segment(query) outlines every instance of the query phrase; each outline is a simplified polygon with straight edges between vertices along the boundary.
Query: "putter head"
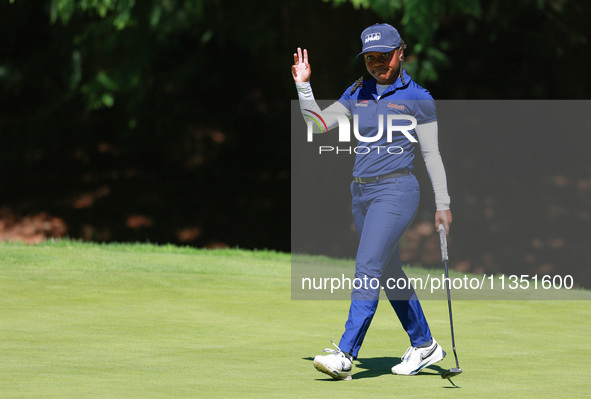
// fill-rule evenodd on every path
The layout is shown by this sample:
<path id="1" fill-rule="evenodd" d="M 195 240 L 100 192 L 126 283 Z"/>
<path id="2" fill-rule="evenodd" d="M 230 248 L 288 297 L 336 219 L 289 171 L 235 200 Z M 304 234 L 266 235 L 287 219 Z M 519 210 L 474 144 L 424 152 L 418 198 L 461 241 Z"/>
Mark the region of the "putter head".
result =
<path id="1" fill-rule="evenodd" d="M 451 368 L 448 370 L 440 376 L 444 379 L 448 379 L 458 375 L 462 373 L 463 372 L 461 368 Z"/>

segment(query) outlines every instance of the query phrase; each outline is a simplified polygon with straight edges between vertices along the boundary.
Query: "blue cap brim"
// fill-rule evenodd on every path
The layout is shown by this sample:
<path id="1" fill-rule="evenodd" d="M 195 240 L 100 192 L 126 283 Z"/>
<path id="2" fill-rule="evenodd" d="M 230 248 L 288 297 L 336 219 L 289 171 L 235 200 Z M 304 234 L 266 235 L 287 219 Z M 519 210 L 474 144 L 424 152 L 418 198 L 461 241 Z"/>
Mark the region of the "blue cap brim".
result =
<path id="1" fill-rule="evenodd" d="M 369 52 L 377 52 L 386 53 L 394 50 L 401 46 L 388 46 L 378 45 L 376 46 L 367 46 L 369 47 L 363 49 L 363 51 L 358 54 L 357 57 Z"/>

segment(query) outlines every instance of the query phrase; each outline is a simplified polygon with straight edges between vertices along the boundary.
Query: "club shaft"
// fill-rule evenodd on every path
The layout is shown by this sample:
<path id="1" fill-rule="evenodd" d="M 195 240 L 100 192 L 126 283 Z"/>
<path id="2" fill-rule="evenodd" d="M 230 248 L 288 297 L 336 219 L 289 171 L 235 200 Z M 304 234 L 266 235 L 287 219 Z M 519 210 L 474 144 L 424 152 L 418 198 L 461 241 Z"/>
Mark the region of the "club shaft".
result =
<path id="1" fill-rule="evenodd" d="M 452 343 L 452 346 L 454 354 L 456 365 L 459 369 L 459 363 L 456 351 L 455 341 L 454 334 L 453 319 L 451 302 L 450 283 L 448 269 L 448 263 L 447 259 L 444 260 L 445 272 L 446 282 L 447 294 L 449 314 Z"/>

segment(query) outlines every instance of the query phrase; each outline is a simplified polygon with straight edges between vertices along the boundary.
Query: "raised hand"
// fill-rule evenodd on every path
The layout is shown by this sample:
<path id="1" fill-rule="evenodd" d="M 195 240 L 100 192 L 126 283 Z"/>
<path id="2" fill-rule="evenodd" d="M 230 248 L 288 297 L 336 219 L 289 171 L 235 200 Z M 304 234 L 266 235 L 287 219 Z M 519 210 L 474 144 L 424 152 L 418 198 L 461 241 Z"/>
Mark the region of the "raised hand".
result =
<path id="1" fill-rule="evenodd" d="M 299 46 L 297 49 L 297 53 L 294 53 L 294 65 L 292 65 L 292 75 L 295 82 L 308 82 L 310 78 L 311 72 L 311 68 L 308 62 L 308 54 L 306 49 L 303 50 L 303 56 L 302 54 L 302 50 Z"/>

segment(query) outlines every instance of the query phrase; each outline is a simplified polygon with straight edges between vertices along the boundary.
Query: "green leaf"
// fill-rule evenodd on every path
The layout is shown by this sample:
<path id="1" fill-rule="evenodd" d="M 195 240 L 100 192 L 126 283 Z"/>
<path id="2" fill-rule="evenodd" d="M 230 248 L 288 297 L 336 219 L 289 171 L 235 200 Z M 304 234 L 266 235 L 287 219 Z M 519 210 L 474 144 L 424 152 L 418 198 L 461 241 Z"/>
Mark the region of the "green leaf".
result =
<path id="1" fill-rule="evenodd" d="M 114 105 L 115 99 L 114 101 L 114 96 L 110 93 L 104 93 L 101 98 L 102 104 L 107 107 L 110 108 Z"/>
<path id="2" fill-rule="evenodd" d="M 110 78 L 106 72 L 102 71 L 97 74 L 96 78 L 99 83 L 105 88 L 109 90 L 115 91 L 118 90 L 118 86 L 116 82 L 112 79 Z"/>

